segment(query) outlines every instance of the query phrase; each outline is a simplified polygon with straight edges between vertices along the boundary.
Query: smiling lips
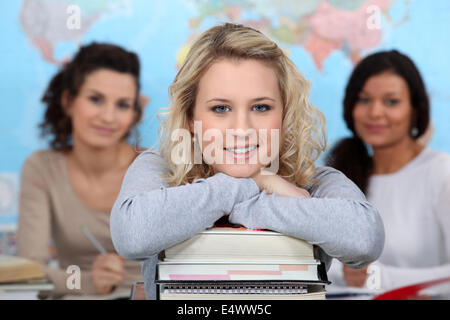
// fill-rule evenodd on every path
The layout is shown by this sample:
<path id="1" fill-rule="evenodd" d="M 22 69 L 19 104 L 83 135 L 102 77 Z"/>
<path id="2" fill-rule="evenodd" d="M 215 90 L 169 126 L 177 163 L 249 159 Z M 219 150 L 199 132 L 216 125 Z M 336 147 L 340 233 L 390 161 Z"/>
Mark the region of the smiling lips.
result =
<path id="1" fill-rule="evenodd" d="M 96 126 L 94 126 L 94 128 L 99 134 L 104 135 L 111 135 L 114 131 L 114 130 L 102 127 Z"/>
<path id="2" fill-rule="evenodd" d="M 224 148 L 224 150 L 226 150 L 228 154 L 231 154 L 234 158 L 239 159 L 247 159 L 251 157 L 256 151 L 259 147 L 259 145 L 251 145 L 253 146 L 249 146 L 237 148 Z"/>
<path id="3" fill-rule="evenodd" d="M 367 125 L 365 126 L 368 131 L 374 133 L 378 133 L 383 131 L 386 127 L 387 126 L 379 125 Z"/>

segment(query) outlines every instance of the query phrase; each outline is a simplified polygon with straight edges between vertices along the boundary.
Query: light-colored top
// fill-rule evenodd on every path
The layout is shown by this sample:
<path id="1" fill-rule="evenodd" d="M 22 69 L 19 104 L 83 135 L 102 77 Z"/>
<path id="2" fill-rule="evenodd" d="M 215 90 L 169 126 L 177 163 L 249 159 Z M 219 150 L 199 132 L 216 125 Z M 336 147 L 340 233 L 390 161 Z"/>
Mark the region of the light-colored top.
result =
<path id="1" fill-rule="evenodd" d="M 450 276 L 450 155 L 426 148 L 422 152 L 406 165 L 393 174 L 375 175 L 370 178 L 368 189 L 368 198 L 378 209 L 384 223 L 386 235 L 385 247 L 380 257 L 376 263 L 380 278 L 380 290 L 387 290 L 412 284 Z M 343 277 L 341 264 L 335 264 L 329 274 L 331 281 L 339 285 L 345 285 Z"/>
<path id="2" fill-rule="evenodd" d="M 328 268 L 333 257 L 355 267 L 361 267 L 377 259 L 381 252 L 384 244 L 384 231 L 382 222 L 375 207 L 368 202 L 362 192 L 343 173 L 328 167 L 319 167 L 315 177 L 320 182 L 307 188 L 313 198 L 290 198 L 259 191 L 257 184 L 250 178 L 234 178 L 220 172 L 206 179 L 200 179 L 191 184 L 170 188 L 161 176 L 169 169 L 157 151 L 149 149 L 137 157 L 126 173 L 121 190 L 111 212 L 111 234 L 116 251 L 126 258 L 144 261 L 143 268 L 147 298 L 155 299 L 156 289 L 154 281 L 158 253 L 210 227 L 221 217 L 227 215 L 230 222 L 243 225 L 249 228 L 268 229 L 305 240 L 320 247 L 319 256 Z"/>
<path id="3" fill-rule="evenodd" d="M 56 286 L 51 295 L 55 297 L 66 294 L 95 294 L 90 269 L 99 252 L 79 227 L 84 225 L 109 253 L 115 253 L 109 230 L 110 213 L 96 211 L 85 206 L 77 196 L 70 181 L 68 172 L 66 155 L 60 152 L 49 150 L 35 152 L 29 156 L 22 168 L 19 207 L 18 248 L 18 255 L 36 260 L 44 266 L 46 273 Z M 125 282 L 117 286 L 116 290 L 131 291 L 131 284 L 135 281 L 143 281 L 140 264 L 135 261 L 124 261 L 126 276 Z M 67 278 L 75 273 L 65 273 L 70 265 L 77 265 L 81 270 L 81 290 L 69 290 L 66 285 Z M 50 256 L 48 248 L 52 239 L 55 246 L 59 267 L 48 266 Z"/>

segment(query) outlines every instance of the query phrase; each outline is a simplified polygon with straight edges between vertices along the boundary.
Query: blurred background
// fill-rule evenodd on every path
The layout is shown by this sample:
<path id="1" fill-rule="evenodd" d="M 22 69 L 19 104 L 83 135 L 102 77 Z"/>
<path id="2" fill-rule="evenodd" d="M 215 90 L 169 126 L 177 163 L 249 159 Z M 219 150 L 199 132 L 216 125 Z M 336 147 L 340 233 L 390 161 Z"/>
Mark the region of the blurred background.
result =
<path id="1" fill-rule="evenodd" d="M 349 133 L 343 121 L 342 101 L 346 83 L 355 63 L 368 54 L 380 50 L 397 49 L 411 57 L 418 67 L 425 81 L 431 100 L 433 132 L 429 145 L 434 149 L 450 153 L 449 125 L 450 121 L 450 83 L 447 78 L 450 67 L 450 0 L 280 0 L 276 1 L 262 0 L 225 1 L 189 0 L 152 1 L 144 0 L 73 0 L 23 0 L 21 1 L 0 1 L 0 68 L 2 75 L 0 82 L 1 111 L 0 126 L 0 253 L 14 254 L 20 172 L 24 161 L 33 151 L 47 148 L 47 141 L 40 139 L 37 125 L 42 119 L 45 109 L 40 99 L 49 81 L 63 63 L 82 45 L 94 41 L 115 43 L 137 53 L 141 62 L 142 93 L 150 99 L 140 126 L 141 145 L 145 147 L 156 146 L 159 123 L 155 115 L 168 105 L 168 88 L 194 39 L 204 30 L 214 25 L 228 21 L 236 22 L 257 28 L 277 42 L 287 53 L 307 79 L 312 83 L 311 102 L 326 115 L 329 147 Z"/>

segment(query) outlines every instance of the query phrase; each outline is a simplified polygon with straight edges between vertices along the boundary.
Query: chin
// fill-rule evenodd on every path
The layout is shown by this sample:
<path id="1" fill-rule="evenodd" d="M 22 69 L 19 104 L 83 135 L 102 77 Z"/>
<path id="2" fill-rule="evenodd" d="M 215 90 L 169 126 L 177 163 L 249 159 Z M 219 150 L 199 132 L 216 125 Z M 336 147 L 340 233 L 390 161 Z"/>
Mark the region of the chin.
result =
<path id="1" fill-rule="evenodd" d="M 384 139 L 377 139 L 371 138 L 373 139 L 367 139 L 363 140 L 365 143 L 369 145 L 373 148 L 381 148 L 386 146 L 389 145 L 389 142 Z"/>
<path id="2" fill-rule="evenodd" d="M 110 148 L 118 145 L 120 141 L 114 140 L 104 140 L 102 141 L 97 139 L 93 139 L 90 141 L 86 143 L 92 148 L 99 149 Z"/>
<path id="3" fill-rule="evenodd" d="M 237 164 L 234 164 L 230 165 L 219 165 L 215 167 L 214 166 L 214 171 L 217 172 L 221 172 L 226 174 L 232 177 L 239 178 L 248 178 L 258 173 L 262 167 L 263 166 L 254 164 L 254 165 L 245 164 L 241 165 Z"/>

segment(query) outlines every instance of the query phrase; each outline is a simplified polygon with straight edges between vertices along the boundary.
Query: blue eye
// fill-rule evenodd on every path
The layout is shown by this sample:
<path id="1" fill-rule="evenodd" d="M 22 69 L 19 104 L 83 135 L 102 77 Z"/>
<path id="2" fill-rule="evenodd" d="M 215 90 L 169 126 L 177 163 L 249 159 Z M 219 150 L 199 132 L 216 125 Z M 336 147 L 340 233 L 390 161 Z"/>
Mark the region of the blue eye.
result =
<path id="1" fill-rule="evenodd" d="M 251 108 L 254 110 L 258 112 L 264 112 L 269 110 L 272 108 L 269 105 L 265 104 L 257 104 L 259 105 L 255 105 Z"/>
<path id="2" fill-rule="evenodd" d="M 229 111 L 230 108 L 226 106 L 221 105 L 219 106 L 215 106 L 211 108 L 212 111 L 216 113 L 220 113 L 221 114 L 226 112 Z"/>

